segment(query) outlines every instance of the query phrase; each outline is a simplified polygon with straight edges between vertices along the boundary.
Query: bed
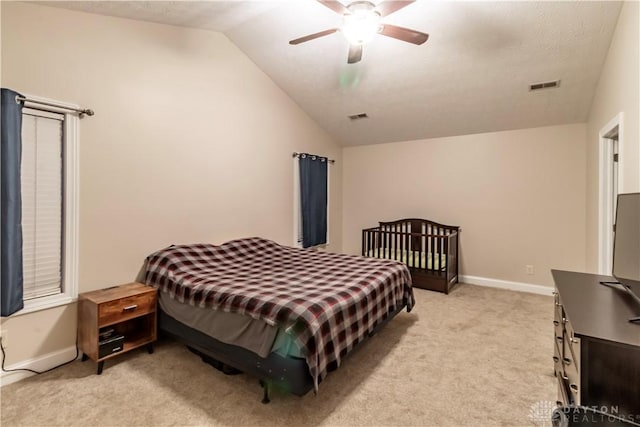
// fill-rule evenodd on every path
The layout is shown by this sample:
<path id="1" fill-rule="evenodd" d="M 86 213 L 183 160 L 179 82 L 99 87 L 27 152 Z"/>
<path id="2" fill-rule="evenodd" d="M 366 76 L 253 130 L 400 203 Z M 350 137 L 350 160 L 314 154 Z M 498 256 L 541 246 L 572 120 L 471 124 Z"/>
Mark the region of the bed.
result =
<path id="1" fill-rule="evenodd" d="M 458 282 L 458 240 L 461 229 L 457 226 L 450 226 L 423 219 L 403 219 L 389 222 L 380 222 L 377 227 L 362 230 L 362 256 L 399 261 L 407 265 L 411 274 L 414 287 L 442 292 L 448 294 Z"/>
<path id="2" fill-rule="evenodd" d="M 403 309 L 410 311 L 415 303 L 409 269 L 401 262 L 287 247 L 266 239 L 256 237 L 231 241 L 219 246 L 208 244 L 174 245 L 151 254 L 146 261 L 144 275 L 146 284 L 159 289 L 159 327 L 161 332 L 183 342 L 199 354 L 257 377 L 264 388 L 263 402 L 268 402 L 269 387 L 276 386 L 301 396 L 312 390 L 318 391 L 318 385 L 330 371 L 337 369 L 348 354 Z"/>

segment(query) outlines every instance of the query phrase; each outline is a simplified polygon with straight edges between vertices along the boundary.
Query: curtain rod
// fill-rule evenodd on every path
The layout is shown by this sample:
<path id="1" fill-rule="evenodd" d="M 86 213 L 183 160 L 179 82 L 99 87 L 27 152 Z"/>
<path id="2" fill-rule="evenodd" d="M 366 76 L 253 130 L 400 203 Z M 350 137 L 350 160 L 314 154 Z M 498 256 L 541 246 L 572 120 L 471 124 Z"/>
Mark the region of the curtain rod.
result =
<path id="1" fill-rule="evenodd" d="M 317 158 L 324 159 L 328 160 L 326 161 L 332 164 L 335 163 L 335 160 L 326 158 L 326 157 L 321 156 L 307 153 L 301 153 L 293 152 L 292 158 L 302 157 L 304 158 L 304 157 L 308 156 L 312 158 L 312 160 L 315 160 Z"/>
<path id="2" fill-rule="evenodd" d="M 93 110 L 89 109 L 79 109 L 58 104 L 41 101 L 32 99 L 22 96 L 16 96 L 16 103 L 22 102 L 26 102 L 36 104 L 49 106 L 67 110 L 79 113 L 79 116 L 82 117 L 85 115 L 92 116 L 95 114 Z"/>

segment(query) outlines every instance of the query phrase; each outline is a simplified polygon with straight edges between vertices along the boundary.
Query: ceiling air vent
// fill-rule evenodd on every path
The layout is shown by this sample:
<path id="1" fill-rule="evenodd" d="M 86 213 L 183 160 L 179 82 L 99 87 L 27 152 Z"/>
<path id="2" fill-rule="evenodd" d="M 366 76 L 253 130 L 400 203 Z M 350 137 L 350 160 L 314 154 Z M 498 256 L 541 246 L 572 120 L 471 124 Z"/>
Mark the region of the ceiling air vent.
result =
<path id="1" fill-rule="evenodd" d="M 356 120 L 368 118 L 368 117 L 367 113 L 358 113 L 360 114 L 348 115 L 349 119 L 354 120 Z"/>
<path id="2" fill-rule="evenodd" d="M 530 87 L 530 91 L 532 91 L 550 88 L 556 88 L 560 86 L 560 80 L 556 80 L 556 81 L 545 82 L 541 83 L 531 84 Z"/>

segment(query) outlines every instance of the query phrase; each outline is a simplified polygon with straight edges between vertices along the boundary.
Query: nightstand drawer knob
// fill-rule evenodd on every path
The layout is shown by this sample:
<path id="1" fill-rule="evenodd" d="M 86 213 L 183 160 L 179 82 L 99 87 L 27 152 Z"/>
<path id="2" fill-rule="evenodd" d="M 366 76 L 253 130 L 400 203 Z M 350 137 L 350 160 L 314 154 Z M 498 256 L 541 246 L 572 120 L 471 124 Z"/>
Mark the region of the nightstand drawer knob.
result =
<path id="1" fill-rule="evenodd" d="M 136 304 L 132 304 L 134 305 L 130 305 L 123 308 L 123 312 L 131 311 L 136 309 L 139 306 Z"/>

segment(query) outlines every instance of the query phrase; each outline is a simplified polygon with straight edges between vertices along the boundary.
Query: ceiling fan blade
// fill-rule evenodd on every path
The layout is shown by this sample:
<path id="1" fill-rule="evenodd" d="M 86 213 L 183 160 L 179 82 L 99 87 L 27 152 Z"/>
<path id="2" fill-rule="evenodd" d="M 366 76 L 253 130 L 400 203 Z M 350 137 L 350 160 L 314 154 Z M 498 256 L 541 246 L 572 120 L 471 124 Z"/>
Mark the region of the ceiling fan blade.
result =
<path id="1" fill-rule="evenodd" d="M 295 45 L 309 41 L 318 38 L 332 34 L 338 31 L 338 29 L 337 28 L 333 28 L 316 33 L 301 37 L 290 41 L 289 44 L 294 45 Z"/>
<path id="2" fill-rule="evenodd" d="M 350 13 L 348 9 L 341 3 L 339 1 L 323 0 L 318 0 L 318 2 L 322 4 L 337 13 L 341 15 L 347 14 Z"/>
<path id="3" fill-rule="evenodd" d="M 382 17 L 387 16 L 415 2 L 415 0 L 404 1 L 386 0 L 377 5 L 376 8 Z"/>
<path id="4" fill-rule="evenodd" d="M 351 64 L 359 62 L 361 60 L 363 51 L 363 46 L 360 44 L 356 45 L 350 45 L 348 57 L 348 64 Z"/>
<path id="5" fill-rule="evenodd" d="M 400 27 L 388 24 L 383 24 L 380 34 L 403 41 L 415 44 L 420 45 L 427 41 L 430 35 L 418 31 L 402 27 Z"/>

